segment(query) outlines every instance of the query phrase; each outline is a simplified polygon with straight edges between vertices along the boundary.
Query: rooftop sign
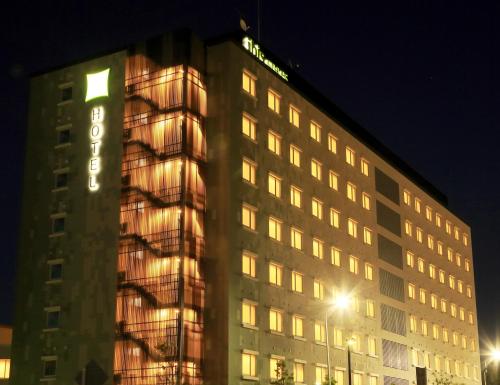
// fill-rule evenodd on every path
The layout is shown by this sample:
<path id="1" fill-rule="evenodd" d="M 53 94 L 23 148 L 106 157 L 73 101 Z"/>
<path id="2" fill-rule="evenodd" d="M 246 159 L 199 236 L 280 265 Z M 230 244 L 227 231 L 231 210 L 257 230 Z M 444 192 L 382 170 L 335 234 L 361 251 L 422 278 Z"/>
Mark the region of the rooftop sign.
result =
<path id="1" fill-rule="evenodd" d="M 104 96 L 108 96 L 108 78 L 110 70 L 109 68 L 105 70 L 97 73 L 95 73 L 86 75 L 87 79 L 87 89 L 85 101 L 87 102 L 93 99 Z"/>
<path id="2" fill-rule="evenodd" d="M 254 42 L 251 38 L 247 36 L 243 38 L 242 43 L 243 47 L 265 65 L 268 67 L 279 76 L 286 81 L 288 81 L 288 74 L 279 67 L 269 60 L 261 50 L 259 45 Z"/>

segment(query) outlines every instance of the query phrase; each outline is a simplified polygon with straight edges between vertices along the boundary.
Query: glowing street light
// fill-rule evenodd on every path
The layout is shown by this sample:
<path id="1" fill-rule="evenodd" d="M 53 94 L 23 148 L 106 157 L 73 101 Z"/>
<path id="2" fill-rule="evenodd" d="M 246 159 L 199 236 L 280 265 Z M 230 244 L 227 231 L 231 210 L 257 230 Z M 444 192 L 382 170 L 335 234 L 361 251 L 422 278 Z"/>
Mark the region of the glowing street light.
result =
<path id="1" fill-rule="evenodd" d="M 326 342 L 327 364 L 327 384 L 330 385 L 331 383 L 331 372 L 330 351 L 329 341 L 328 326 L 328 320 L 329 310 L 333 311 L 338 310 L 344 310 L 348 308 L 351 302 L 351 297 L 346 294 L 340 294 L 330 302 L 331 306 L 325 310 L 325 332 Z"/>
<path id="2" fill-rule="evenodd" d="M 482 370 L 482 375 L 483 385 L 487 385 L 487 373 L 488 365 L 493 362 L 500 362 L 500 349 L 496 348 L 493 348 L 487 355 L 488 358 L 484 360 L 484 367 Z"/>

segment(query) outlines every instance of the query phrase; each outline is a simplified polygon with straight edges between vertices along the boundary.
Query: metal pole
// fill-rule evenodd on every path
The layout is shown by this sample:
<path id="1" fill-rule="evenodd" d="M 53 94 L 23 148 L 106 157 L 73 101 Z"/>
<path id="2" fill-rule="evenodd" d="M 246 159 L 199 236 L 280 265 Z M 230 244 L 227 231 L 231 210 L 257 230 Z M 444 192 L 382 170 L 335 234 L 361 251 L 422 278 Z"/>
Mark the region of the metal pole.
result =
<path id="1" fill-rule="evenodd" d="M 327 365 L 327 373 L 328 371 L 327 378 L 327 385 L 331 385 L 331 373 L 330 352 L 329 340 L 328 325 L 328 311 L 325 311 L 325 329 L 326 345 Z"/>
<path id="2" fill-rule="evenodd" d="M 352 385 L 351 365 L 351 350 L 349 342 L 348 344 L 348 385 Z"/>
<path id="3" fill-rule="evenodd" d="M 482 379 L 483 385 L 487 385 L 487 377 L 486 379 L 487 371 L 487 365 L 485 360 L 484 363 L 484 369 L 482 369 L 482 377 L 481 375 Z"/>

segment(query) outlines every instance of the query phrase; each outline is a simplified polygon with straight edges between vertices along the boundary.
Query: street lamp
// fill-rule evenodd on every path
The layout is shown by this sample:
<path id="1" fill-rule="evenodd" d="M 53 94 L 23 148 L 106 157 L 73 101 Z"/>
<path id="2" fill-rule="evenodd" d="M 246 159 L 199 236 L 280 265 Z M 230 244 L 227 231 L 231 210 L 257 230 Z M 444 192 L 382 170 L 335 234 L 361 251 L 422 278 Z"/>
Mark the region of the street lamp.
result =
<path id="1" fill-rule="evenodd" d="M 331 372 L 330 351 L 329 340 L 328 327 L 329 329 L 328 322 L 328 318 L 330 311 L 339 310 L 343 310 L 347 308 L 351 302 L 351 298 L 345 294 L 341 294 L 335 298 L 332 302 L 332 306 L 326 309 L 325 314 L 325 330 L 327 361 L 327 385 L 331 385 Z"/>
<path id="2" fill-rule="evenodd" d="M 355 344 L 353 343 L 356 343 L 356 339 L 352 337 L 347 340 L 348 361 L 347 359 L 348 382 L 348 385 L 352 385 L 351 365 L 351 346 Z"/>
<path id="3" fill-rule="evenodd" d="M 500 349 L 494 349 L 487 354 L 488 358 L 484 360 L 484 367 L 482 370 L 482 375 L 483 385 L 487 385 L 487 373 L 488 365 L 493 362 L 500 362 Z"/>

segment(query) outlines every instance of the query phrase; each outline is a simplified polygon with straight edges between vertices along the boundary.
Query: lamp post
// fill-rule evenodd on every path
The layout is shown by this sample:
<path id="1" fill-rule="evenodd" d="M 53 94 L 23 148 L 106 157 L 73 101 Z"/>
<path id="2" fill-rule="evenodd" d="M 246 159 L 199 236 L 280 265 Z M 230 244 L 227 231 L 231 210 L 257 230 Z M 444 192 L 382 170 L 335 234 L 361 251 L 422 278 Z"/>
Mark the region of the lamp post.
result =
<path id="1" fill-rule="evenodd" d="M 348 381 L 348 385 L 352 385 L 351 363 L 351 346 L 355 343 L 355 339 L 353 338 L 351 338 L 347 340 L 347 353 L 348 351 L 347 361 Z"/>
<path id="2" fill-rule="evenodd" d="M 481 377 L 483 385 L 487 385 L 487 379 L 488 365 L 493 362 L 500 362 L 500 350 L 498 349 L 494 349 L 487 355 L 491 358 L 489 360 L 485 359 L 484 363 L 484 367 L 481 372 Z"/>
<path id="3" fill-rule="evenodd" d="M 329 335 L 328 330 L 329 326 L 328 323 L 329 311 L 330 309 L 335 310 L 337 309 L 342 310 L 348 307 L 350 300 L 349 296 L 345 295 L 339 295 L 333 302 L 331 308 L 327 308 L 325 312 L 325 333 L 326 345 L 327 367 L 327 385 L 331 385 L 331 365 L 330 354 Z"/>

